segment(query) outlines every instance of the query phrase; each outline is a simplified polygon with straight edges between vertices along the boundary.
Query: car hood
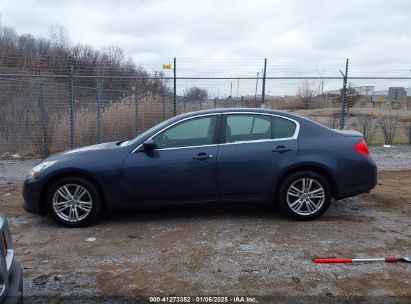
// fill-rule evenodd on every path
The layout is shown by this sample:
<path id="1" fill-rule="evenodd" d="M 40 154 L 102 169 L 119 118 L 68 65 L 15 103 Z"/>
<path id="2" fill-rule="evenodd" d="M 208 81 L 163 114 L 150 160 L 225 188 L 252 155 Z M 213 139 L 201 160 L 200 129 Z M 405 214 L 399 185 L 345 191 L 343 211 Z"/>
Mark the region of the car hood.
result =
<path id="1" fill-rule="evenodd" d="M 107 143 L 97 144 L 83 147 L 70 150 L 63 152 L 59 155 L 63 155 L 77 153 L 87 152 L 100 150 L 109 149 L 113 148 L 118 147 L 117 142 L 109 142 Z"/>
<path id="2" fill-rule="evenodd" d="M 87 153 L 97 153 L 111 150 L 115 149 L 119 149 L 121 147 L 120 146 L 116 144 L 119 142 L 106 142 L 108 143 L 97 144 L 69 150 L 55 154 L 52 155 L 41 161 L 41 162 L 65 159 L 72 159 Z"/>

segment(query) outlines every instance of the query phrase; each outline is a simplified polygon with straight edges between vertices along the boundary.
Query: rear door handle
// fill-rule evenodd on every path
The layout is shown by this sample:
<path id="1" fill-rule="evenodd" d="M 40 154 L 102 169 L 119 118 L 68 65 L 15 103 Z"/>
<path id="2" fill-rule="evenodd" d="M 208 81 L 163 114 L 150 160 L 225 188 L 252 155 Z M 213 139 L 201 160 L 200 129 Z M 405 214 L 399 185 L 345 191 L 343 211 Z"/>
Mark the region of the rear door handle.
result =
<path id="1" fill-rule="evenodd" d="M 292 149 L 288 148 L 287 148 L 284 146 L 277 146 L 276 148 L 271 151 L 274 152 L 279 153 L 281 154 L 285 152 L 292 151 Z"/>
<path id="2" fill-rule="evenodd" d="M 213 155 L 204 153 L 199 153 L 198 155 L 194 156 L 193 155 L 193 159 L 198 160 L 205 160 L 213 157 Z"/>

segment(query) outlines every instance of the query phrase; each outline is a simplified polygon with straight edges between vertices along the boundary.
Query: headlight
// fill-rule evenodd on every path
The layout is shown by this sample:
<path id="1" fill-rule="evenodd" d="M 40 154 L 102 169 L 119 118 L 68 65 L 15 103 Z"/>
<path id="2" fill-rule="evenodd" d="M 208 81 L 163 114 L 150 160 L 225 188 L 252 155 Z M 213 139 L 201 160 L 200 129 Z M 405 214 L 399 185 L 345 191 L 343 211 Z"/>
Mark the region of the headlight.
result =
<path id="1" fill-rule="evenodd" d="M 42 171 L 54 164 L 57 161 L 45 161 L 47 162 L 43 162 L 33 167 L 30 171 L 28 177 L 27 175 L 27 179 L 31 179 L 39 177 Z"/>

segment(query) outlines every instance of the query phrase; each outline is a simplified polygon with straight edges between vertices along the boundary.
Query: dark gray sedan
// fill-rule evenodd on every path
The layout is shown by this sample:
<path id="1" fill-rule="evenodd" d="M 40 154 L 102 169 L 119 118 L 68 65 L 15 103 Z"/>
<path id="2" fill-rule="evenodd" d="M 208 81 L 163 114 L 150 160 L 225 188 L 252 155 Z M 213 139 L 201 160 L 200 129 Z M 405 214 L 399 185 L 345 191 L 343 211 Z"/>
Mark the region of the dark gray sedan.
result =
<path id="1" fill-rule="evenodd" d="M 48 157 L 32 169 L 25 182 L 23 191 L 26 209 L 32 213 L 50 214 L 57 222 L 70 227 L 78 227 L 92 223 L 103 210 L 123 209 L 152 204 L 197 203 L 225 202 L 235 204 L 241 202 L 265 202 L 277 204 L 289 216 L 298 220 L 312 220 L 323 214 L 329 206 L 332 198 L 337 200 L 369 191 L 376 185 L 377 169 L 360 132 L 332 130 L 305 118 L 287 113 L 265 109 L 214 109 L 179 115 L 159 124 L 129 141 L 105 143 L 72 150 Z"/>

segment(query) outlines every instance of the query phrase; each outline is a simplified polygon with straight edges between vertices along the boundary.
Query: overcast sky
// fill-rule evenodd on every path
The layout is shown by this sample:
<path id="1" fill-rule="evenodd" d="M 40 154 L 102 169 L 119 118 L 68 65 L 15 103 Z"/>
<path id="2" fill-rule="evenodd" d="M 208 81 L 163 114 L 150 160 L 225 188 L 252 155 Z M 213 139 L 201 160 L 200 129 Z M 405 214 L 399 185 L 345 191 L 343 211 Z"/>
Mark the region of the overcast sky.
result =
<path id="1" fill-rule="evenodd" d="M 50 25 L 63 25 L 66 29 L 71 43 L 84 43 L 99 48 L 106 45 L 115 45 L 121 47 L 127 56 L 131 56 L 138 63 L 167 61 L 167 58 L 195 58 L 212 60 L 245 59 L 261 61 L 265 56 L 271 60 L 289 60 L 297 62 L 330 61 L 337 61 L 343 64 L 346 57 L 354 63 L 376 60 L 375 66 L 386 60 L 400 62 L 404 73 L 409 71 L 411 67 L 401 62 L 411 62 L 411 1 L 355 0 L 324 1 L 310 0 L 305 1 L 293 0 L 274 1 L 262 0 L 232 1 L 217 0 L 203 1 L 186 0 L 164 1 L 133 0 L 99 1 L 58 0 L 38 1 L 0 0 L 1 23 L 16 29 L 20 33 L 30 33 L 37 37 L 47 37 Z"/>

